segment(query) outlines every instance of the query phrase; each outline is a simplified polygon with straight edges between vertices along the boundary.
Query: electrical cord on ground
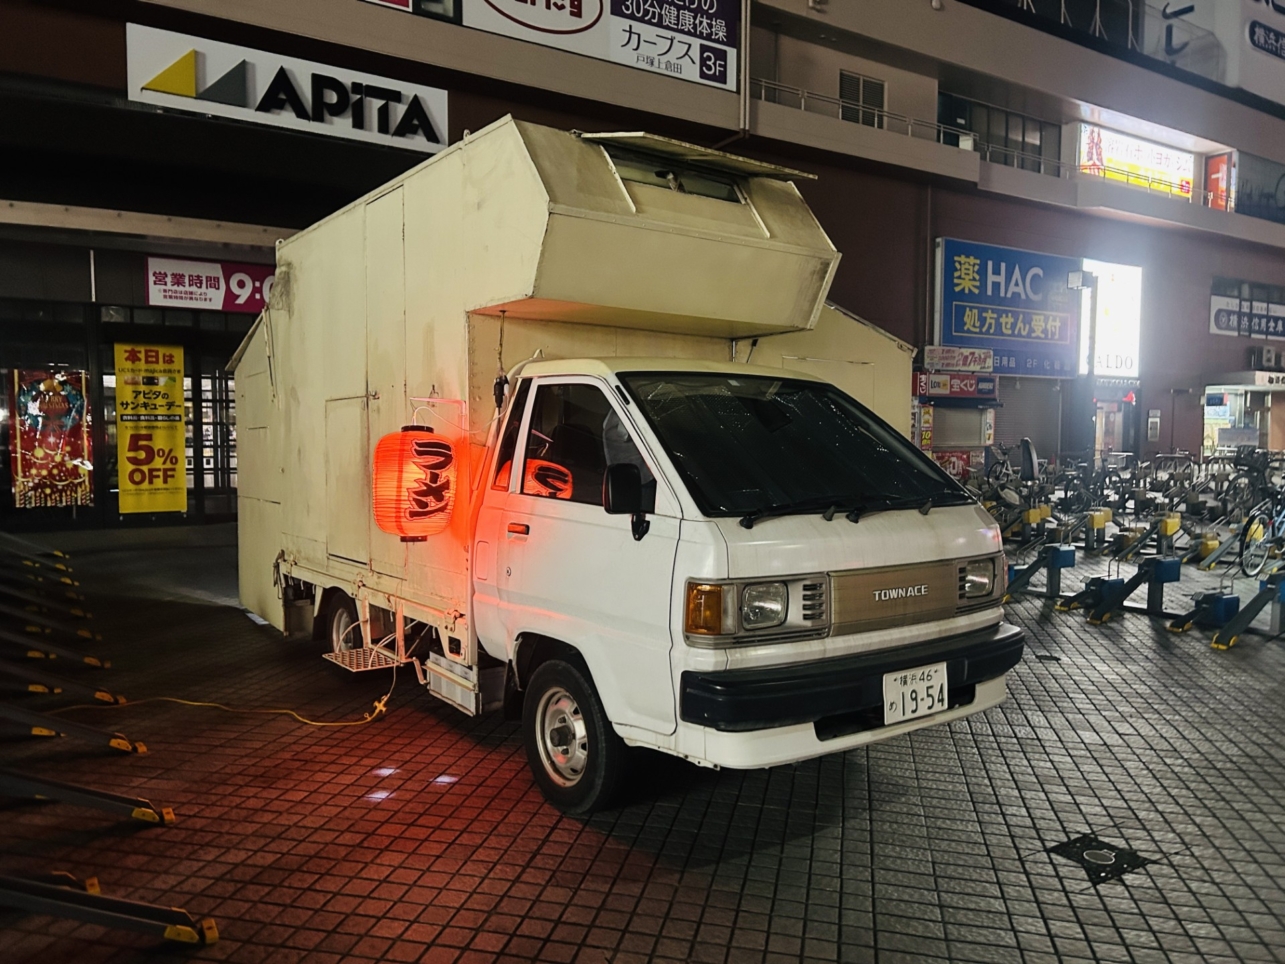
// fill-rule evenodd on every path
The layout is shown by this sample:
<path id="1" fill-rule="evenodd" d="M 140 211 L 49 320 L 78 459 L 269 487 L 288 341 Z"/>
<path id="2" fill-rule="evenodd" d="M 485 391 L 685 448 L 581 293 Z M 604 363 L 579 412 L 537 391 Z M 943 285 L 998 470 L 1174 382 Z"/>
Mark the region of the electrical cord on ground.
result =
<path id="1" fill-rule="evenodd" d="M 290 709 L 284 708 L 273 708 L 253 709 L 232 707 L 214 701 L 198 701 L 166 696 L 151 697 L 138 700 L 112 704 L 101 703 L 89 704 L 79 704 L 50 711 L 50 715 L 60 715 L 67 712 L 85 709 L 102 709 L 139 706 L 146 703 L 165 702 L 186 706 L 212 708 L 236 714 L 275 715 L 286 715 L 307 726 L 331 728 L 361 726 L 372 722 L 387 714 L 387 706 L 395 689 L 398 667 L 394 665 L 392 681 L 387 692 L 374 702 L 372 710 L 365 713 L 361 719 L 346 721 L 319 721 L 311 720 Z M 413 652 L 417 639 L 407 654 Z M 390 636 L 381 641 L 386 644 Z"/>

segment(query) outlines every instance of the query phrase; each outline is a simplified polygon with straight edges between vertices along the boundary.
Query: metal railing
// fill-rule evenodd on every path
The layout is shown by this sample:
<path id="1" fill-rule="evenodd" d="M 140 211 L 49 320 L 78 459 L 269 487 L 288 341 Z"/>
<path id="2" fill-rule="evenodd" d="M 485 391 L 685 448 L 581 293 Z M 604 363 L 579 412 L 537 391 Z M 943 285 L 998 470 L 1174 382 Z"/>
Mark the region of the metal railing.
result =
<path id="1" fill-rule="evenodd" d="M 751 98 L 835 118 L 904 136 L 933 141 L 977 153 L 988 162 L 1060 178 L 1068 177 L 1073 173 L 1110 180 L 1186 203 L 1194 203 L 1217 210 L 1228 211 L 1231 199 L 1226 191 L 1198 191 L 1192 184 L 1186 187 L 1176 182 L 1109 167 L 1078 168 L 1058 160 L 983 141 L 974 133 L 963 129 L 912 117 L 765 79 L 753 78 L 751 82 Z"/>
<path id="2" fill-rule="evenodd" d="M 986 161 L 1055 177 L 1066 177 L 1065 165 L 1059 160 L 999 145 L 982 142 L 975 133 L 963 129 L 912 117 L 765 79 L 755 78 L 751 80 L 751 97 L 758 100 L 787 106 L 914 138 L 933 141 L 977 153 Z"/>

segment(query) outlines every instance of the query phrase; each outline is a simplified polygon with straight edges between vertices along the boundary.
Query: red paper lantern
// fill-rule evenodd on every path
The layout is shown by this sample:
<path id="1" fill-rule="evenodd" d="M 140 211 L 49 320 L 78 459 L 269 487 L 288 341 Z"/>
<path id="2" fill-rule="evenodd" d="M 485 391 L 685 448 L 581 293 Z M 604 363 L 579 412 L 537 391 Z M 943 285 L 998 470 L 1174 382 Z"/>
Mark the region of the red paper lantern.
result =
<path id="1" fill-rule="evenodd" d="M 378 442 L 374 453 L 372 498 L 375 521 L 381 530 L 400 536 L 405 541 L 418 541 L 445 530 L 449 525 L 455 500 L 457 454 L 452 443 L 424 426 L 406 426 L 399 432 L 384 436 Z"/>

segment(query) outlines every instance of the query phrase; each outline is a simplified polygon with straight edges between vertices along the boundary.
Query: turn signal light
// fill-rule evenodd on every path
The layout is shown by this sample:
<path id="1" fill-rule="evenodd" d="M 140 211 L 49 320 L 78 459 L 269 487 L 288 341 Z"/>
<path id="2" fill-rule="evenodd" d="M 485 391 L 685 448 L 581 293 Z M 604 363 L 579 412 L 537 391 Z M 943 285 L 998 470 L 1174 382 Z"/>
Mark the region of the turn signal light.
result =
<path id="1" fill-rule="evenodd" d="M 723 602 L 724 587 L 720 585 L 697 584 L 693 583 L 687 585 L 685 616 L 685 632 L 694 635 L 721 635 L 724 609 Z"/>

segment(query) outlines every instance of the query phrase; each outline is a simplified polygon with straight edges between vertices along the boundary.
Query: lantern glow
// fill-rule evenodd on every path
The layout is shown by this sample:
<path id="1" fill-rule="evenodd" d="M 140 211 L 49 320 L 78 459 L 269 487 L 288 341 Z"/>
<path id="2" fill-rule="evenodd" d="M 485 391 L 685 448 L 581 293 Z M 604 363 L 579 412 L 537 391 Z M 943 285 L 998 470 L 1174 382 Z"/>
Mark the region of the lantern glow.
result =
<path id="1" fill-rule="evenodd" d="M 417 541 L 445 530 L 449 525 L 455 501 L 456 468 L 457 458 L 453 443 L 422 426 L 406 426 L 399 432 L 383 436 L 377 444 L 373 458 L 372 499 L 375 522 L 381 530 L 399 536 L 405 541 Z"/>
<path id="2" fill-rule="evenodd" d="M 564 467 L 553 462 L 539 459 L 527 458 L 524 463 L 524 476 L 523 493 L 567 500 L 571 499 L 573 491 L 573 481 L 571 473 Z"/>

